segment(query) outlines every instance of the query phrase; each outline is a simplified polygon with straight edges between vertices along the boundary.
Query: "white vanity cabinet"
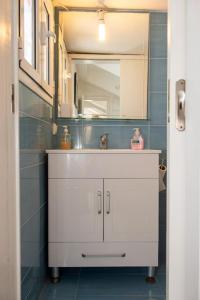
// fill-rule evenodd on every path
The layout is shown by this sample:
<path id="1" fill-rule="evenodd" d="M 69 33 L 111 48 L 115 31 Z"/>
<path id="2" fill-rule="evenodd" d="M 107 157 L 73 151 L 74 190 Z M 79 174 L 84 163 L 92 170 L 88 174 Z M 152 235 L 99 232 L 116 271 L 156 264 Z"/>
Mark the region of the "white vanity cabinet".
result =
<path id="1" fill-rule="evenodd" d="M 141 151 L 121 150 L 48 150 L 49 168 L 49 266 L 54 268 L 63 267 L 90 266 L 141 266 L 154 267 L 158 265 L 158 224 L 159 210 L 158 193 L 159 173 L 158 168 L 160 150 L 145 150 Z"/>

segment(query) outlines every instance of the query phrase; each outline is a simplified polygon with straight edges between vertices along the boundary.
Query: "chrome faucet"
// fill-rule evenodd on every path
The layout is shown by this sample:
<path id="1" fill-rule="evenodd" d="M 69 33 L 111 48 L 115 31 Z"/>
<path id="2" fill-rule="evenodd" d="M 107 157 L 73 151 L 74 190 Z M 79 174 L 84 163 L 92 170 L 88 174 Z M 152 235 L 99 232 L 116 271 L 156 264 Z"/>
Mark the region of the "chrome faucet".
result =
<path id="1" fill-rule="evenodd" d="M 100 138 L 99 145 L 100 149 L 104 150 L 102 149 L 108 149 L 108 134 L 107 133 L 100 136 Z"/>

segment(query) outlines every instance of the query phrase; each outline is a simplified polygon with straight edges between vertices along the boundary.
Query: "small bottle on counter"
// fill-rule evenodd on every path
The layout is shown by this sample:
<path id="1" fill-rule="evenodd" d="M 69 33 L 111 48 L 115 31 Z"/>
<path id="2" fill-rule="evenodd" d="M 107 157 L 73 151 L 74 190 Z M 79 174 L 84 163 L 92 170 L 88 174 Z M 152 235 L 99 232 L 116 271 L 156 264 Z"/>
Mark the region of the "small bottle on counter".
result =
<path id="1" fill-rule="evenodd" d="M 71 149 L 72 144 L 71 141 L 71 136 L 68 129 L 68 126 L 63 126 L 64 129 L 63 134 L 61 138 L 60 145 L 60 149 L 64 150 L 68 150 Z"/>
<path id="2" fill-rule="evenodd" d="M 140 128 L 135 128 L 134 131 L 131 141 L 131 149 L 134 150 L 143 150 L 144 148 L 144 140 L 141 134 L 141 132 Z"/>

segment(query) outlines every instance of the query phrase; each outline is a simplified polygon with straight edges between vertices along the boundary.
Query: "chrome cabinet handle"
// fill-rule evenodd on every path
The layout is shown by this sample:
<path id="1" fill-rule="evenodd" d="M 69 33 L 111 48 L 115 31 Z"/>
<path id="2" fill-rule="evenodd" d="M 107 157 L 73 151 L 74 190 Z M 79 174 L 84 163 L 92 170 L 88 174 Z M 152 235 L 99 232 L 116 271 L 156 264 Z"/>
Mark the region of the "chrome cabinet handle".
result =
<path id="1" fill-rule="evenodd" d="M 117 257 L 115 258 L 120 257 L 124 258 L 126 257 L 126 253 L 122 253 L 116 254 L 118 253 L 114 254 L 116 253 L 112 254 L 89 254 L 83 253 L 80 255 L 84 258 L 97 258 L 106 257 L 104 258 L 109 257 L 107 258 Z"/>
<path id="2" fill-rule="evenodd" d="M 97 192 L 98 202 L 98 214 L 101 214 L 102 212 L 102 192 L 100 191 Z"/>
<path id="3" fill-rule="evenodd" d="M 107 200 L 107 206 L 106 213 L 109 214 L 110 214 L 111 209 L 110 204 L 110 200 L 111 196 L 110 195 L 110 191 L 108 191 L 106 192 Z"/>
<path id="4" fill-rule="evenodd" d="M 182 131 L 186 130 L 185 129 L 185 102 L 186 98 L 185 89 L 185 80 L 182 79 L 176 82 L 176 126 L 177 130 Z"/>

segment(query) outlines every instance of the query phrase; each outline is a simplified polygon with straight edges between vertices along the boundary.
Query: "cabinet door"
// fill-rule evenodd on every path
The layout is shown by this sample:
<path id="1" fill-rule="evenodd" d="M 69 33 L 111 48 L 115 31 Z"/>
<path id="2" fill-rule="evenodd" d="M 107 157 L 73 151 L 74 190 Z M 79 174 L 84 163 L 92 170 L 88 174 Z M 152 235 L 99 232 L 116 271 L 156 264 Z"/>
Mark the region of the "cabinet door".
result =
<path id="1" fill-rule="evenodd" d="M 140 242 L 148 241 L 146 242 L 158 241 L 158 179 L 105 179 L 104 184 L 104 240 L 109 242 L 120 241 L 128 241 L 132 242 L 134 241 Z"/>
<path id="2" fill-rule="evenodd" d="M 103 240 L 103 180 L 89 179 L 50 179 L 49 182 L 49 242 L 97 242 Z"/>

